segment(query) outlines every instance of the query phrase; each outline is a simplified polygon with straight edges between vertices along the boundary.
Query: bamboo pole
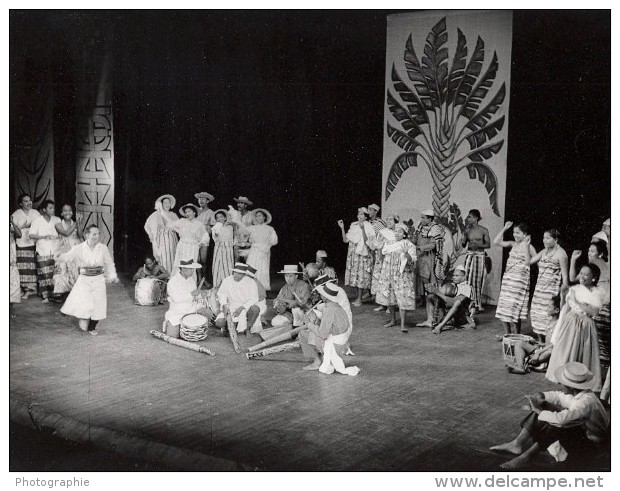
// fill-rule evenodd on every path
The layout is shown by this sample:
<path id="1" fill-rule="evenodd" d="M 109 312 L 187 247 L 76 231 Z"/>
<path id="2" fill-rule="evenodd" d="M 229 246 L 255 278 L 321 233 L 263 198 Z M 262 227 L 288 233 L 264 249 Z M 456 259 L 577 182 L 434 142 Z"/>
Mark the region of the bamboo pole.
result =
<path id="1" fill-rule="evenodd" d="M 207 348 L 184 340 L 175 338 L 156 330 L 151 330 L 150 334 L 159 339 L 173 345 L 209 355 L 211 356 L 215 356 L 214 352 Z"/>

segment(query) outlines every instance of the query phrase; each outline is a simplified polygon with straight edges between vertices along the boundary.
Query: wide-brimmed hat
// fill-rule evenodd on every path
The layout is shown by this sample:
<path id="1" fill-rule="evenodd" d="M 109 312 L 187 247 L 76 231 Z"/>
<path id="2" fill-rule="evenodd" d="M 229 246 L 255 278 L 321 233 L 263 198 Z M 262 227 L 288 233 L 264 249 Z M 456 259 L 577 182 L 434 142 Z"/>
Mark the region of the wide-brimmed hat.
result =
<path id="1" fill-rule="evenodd" d="M 233 198 L 235 202 L 239 203 L 240 202 L 244 203 L 249 206 L 251 206 L 254 204 L 248 198 L 243 196 L 239 196 L 238 198 Z"/>
<path id="2" fill-rule="evenodd" d="M 248 270 L 247 267 L 248 266 L 244 263 L 238 262 L 237 261 L 232 269 L 232 272 L 237 272 L 242 274 L 246 274 Z"/>
<path id="3" fill-rule="evenodd" d="M 246 264 L 244 265 L 246 269 L 245 274 L 250 277 L 255 279 L 256 277 L 257 269 L 256 269 L 248 264 Z"/>
<path id="4" fill-rule="evenodd" d="M 196 199 L 201 198 L 205 198 L 210 202 L 214 201 L 214 196 L 207 192 L 198 192 L 200 193 L 196 193 L 194 196 Z"/>
<path id="5" fill-rule="evenodd" d="M 399 223 L 395 225 L 395 230 L 399 229 L 402 230 L 407 236 L 409 233 L 409 229 L 406 225 L 402 223 Z"/>
<path id="6" fill-rule="evenodd" d="M 196 263 L 194 259 L 189 259 L 187 260 L 179 260 L 178 265 L 179 269 L 180 268 L 200 269 L 202 267 L 200 263 Z"/>
<path id="7" fill-rule="evenodd" d="M 365 207 L 360 207 L 359 209 L 358 207 L 358 212 L 361 211 L 365 213 L 365 214 L 369 214 L 369 212 L 367 208 Z"/>
<path id="8" fill-rule="evenodd" d="M 432 217 L 436 216 L 435 215 L 435 213 L 433 209 L 426 209 L 421 211 L 421 215 Z"/>
<path id="9" fill-rule="evenodd" d="M 226 209 L 218 209 L 214 211 L 213 215 L 214 219 L 218 213 L 223 213 L 227 219 L 229 218 L 228 214 L 228 210 Z"/>
<path id="10" fill-rule="evenodd" d="M 603 225 L 610 226 L 611 226 L 611 219 L 610 218 L 606 219 L 603 223 Z"/>
<path id="11" fill-rule="evenodd" d="M 272 220 L 272 216 L 270 212 L 265 209 L 261 208 L 256 208 L 258 209 L 255 209 L 251 212 L 253 216 L 254 220 L 255 220 L 256 213 L 260 212 L 264 214 L 266 219 L 264 224 L 270 224 Z"/>
<path id="12" fill-rule="evenodd" d="M 193 204 L 189 203 L 180 207 L 180 211 L 185 215 L 185 212 L 186 208 L 191 208 L 195 211 L 196 217 L 199 215 L 199 210 L 197 206 Z"/>
<path id="13" fill-rule="evenodd" d="M 608 243 L 608 239 L 609 240 L 606 233 L 601 231 L 600 231 L 593 235 L 592 239 L 595 240 L 599 240 Z"/>
<path id="14" fill-rule="evenodd" d="M 313 291 L 317 289 L 318 286 L 320 286 L 324 285 L 328 283 L 336 283 L 337 279 L 329 277 L 329 275 L 325 274 L 323 274 L 316 278 L 314 282 L 314 287 Z"/>
<path id="15" fill-rule="evenodd" d="M 368 209 L 375 209 L 377 212 L 380 211 L 380 207 L 379 206 L 375 204 L 370 204 L 372 205 L 368 205 Z"/>
<path id="16" fill-rule="evenodd" d="M 165 194 L 156 199 L 155 204 L 160 203 L 166 198 L 170 200 L 170 207 L 171 209 L 175 207 L 176 205 L 176 201 L 175 197 L 169 194 Z"/>
<path id="17" fill-rule="evenodd" d="M 322 250 L 318 250 L 316 253 L 315 257 L 327 258 L 328 256 L 326 252 L 327 251 Z"/>
<path id="18" fill-rule="evenodd" d="M 555 376 L 559 383 L 566 386 L 579 389 L 588 389 L 593 387 L 596 382 L 593 373 L 583 364 L 579 362 L 569 362 L 564 365 L 559 367 L 555 371 Z"/>
<path id="19" fill-rule="evenodd" d="M 283 270 L 278 272 L 280 274 L 300 274 L 304 273 L 302 271 L 298 269 L 298 265 L 284 265 L 284 266 Z"/>
<path id="20" fill-rule="evenodd" d="M 332 283 L 328 283 L 322 284 L 314 288 L 322 295 L 332 301 L 337 302 L 338 298 L 338 293 L 343 290 Z"/>

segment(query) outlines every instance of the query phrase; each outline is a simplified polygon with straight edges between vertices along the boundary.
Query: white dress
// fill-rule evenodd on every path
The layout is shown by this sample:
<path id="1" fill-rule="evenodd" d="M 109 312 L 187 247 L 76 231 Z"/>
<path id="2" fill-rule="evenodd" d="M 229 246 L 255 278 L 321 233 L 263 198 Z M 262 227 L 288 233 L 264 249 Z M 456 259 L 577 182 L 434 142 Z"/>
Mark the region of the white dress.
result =
<path id="1" fill-rule="evenodd" d="M 176 250 L 174 264 L 172 268 L 172 274 L 177 273 L 180 260 L 186 261 L 190 259 L 197 261 L 199 256 L 199 250 L 200 246 L 208 246 L 210 238 L 204 224 L 197 219 L 192 219 L 183 218 L 167 224 L 167 228 L 178 233 L 180 238 Z"/>
<path id="2" fill-rule="evenodd" d="M 253 225 L 246 227 L 249 233 L 249 240 L 251 244 L 246 263 L 257 270 L 256 277 L 263 285 L 266 290 L 270 290 L 270 248 L 278 244 L 278 237 L 273 227 L 265 224 Z"/>
<path id="3" fill-rule="evenodd" d="M 99 243 L 92 249 L 84 242 L 75 246 L 67 253 L 60 256 L 58 260 L 67 261 L 76 261 L 79 267 L 103 267 L 104 275 L 88 276 L 80 274 L 77 281 L 61 309 L 62 313 L 82 319 L 103 320 L 107 315 L 107 301 L 105 279 L 112 280 L 117 278 L 115 266 L 107 246 Z"/>
<path id="4" fill-rule="evenodd" d="M 195 277 L 193 275 L 187 278 L 183 277 L 179 271 L 170 278 L 167 287 L 167 292 L 169 304 L 169 308 L 165 315 L 165 320 L 169 321 L 171 325 L 175 326 L 180 324 L 183 316 L 196 311 L 193 302 L 194 298 L 191 293 L 196 290 L 197 286 Z"/>
<path id="5" fill-rule="evenodd" d="M 153 212 L 146 221 L 144 228 L 152 242 L 153 254 L 158 263 L 170 272 L 173 268 L 178 239 L 176 232 L 166 227 L 166 223 L 163 216 L 165 214 L 167 221 L 174 222 L 179 219 L 175 212 L 162 210 L 161 212 L 157 211 Z"/>

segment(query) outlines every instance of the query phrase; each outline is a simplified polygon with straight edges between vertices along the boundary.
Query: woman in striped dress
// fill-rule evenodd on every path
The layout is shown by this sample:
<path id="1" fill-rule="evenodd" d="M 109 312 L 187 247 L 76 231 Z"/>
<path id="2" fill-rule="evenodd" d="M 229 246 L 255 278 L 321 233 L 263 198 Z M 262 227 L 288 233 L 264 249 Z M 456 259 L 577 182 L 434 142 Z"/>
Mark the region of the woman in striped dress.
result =
<path id="1" fill-rule="evenodd" d="M 171 195 L 166 194 L 158 198 L 155 203 L 155 212 L 152 213 L 147 220 L 144 227 L 152 243 L 153 250 L 153 254 L 158 263 L 168 271 L 172 271 L 178 242 L 178 237 L 176 232 L 166 227 L 166 223 L 178 220 L 177 214 L 170 210 L 176 206 L 176 199 Z"/>
<path id="2" fill-rule="evenodd" d="M 527 318 L 527 306 L 529 298 L 530 278 L 530 263 L 531 257 L 536 255 L 536 251 L 531 244 L 531 238 L 528 234 L 528 228 L 526 224 L 522 223 L 514 227 L 513 233 L 514 241 L 504 241 L 502 235 L 512 227 L 513 222 L 507 222 L 503 228 L 494 239 L 494 244 L 502 247 L 511 249 L 502 280 L 499 298 L 495 316 L 502 321 L 507 334 L 514 333 L 519 335 L 521 328 L 521 321 Z"/>
<path id="3" fill-rule="evenodd" d="M 550 229 L 544 232 L 543 240 L 544 248 L 530 260 L 530 265 L 538 263 L 539 270 L 538 277 L 530 309 L 530 319 L 533 330 L 541 342 L 545 342 L 546 331 L 550 321 L 548 305 L 552 297 L 559 295 L 562 288 L 568 289 L 568 258 L 566 252 L 558 243 L 560 235 L 558 229 Z"/>
<path id="4" fill-rule="evenodd" d="M 215 217 L 216 223 L 212 228 L 212 232 L 214 244 L 213 263 L 213 287 L 216 288 L 220 286 L 223 279 L 231 274 L 234 264 L 234 249 L 233 245 L 234 235 L 234 229 L 232 225 L 228 223 L 228 215 L 226 210 L 220 209 L 215 212 Z"/>
<path id="5" fill-rule="evenodd" d="M 54 284 L 54 294 L 58 295 L 70 292 L 79 277 L 79 268 L 76 261 L 68 262 L 58 260 L 59 256 L 68 252 L 76 245 L 81 242 L 80 223 L 82 217 L 80 213 L 76 217 L 76 221 L 73 220 L 73 210 L 70 204 L 65 204 L 62 209 L 62 219 L 60 223 L 56 224 L 59 239 L 59 243 L 55 255 L 55 269 L 53 278 Z"/>
<path id="6" fill-rule="evenodd" d="M 382 253 L 383 246 L 395 240 L 394 233 L 395 227 L 399 220 L 398 215 L 391 215 L 387 217 L 385 222 L 386 226 L 380 229 L 374 239 L 369 239 L 369 248 L 374 251 L 374 262 L 371 285 L 371 294 L 375 296 L 375 301 L 380 305 L 373 310 L 377 312 L 383 311 L 386 307 L 378 302 L 376 295 L 381 287 L 380 285 L 383 263 L 385 259 Z"/>
<path id="7" fill-rule="evenodd" d="M 29 194 L 22 194 L 18 199 L 20 208 L 12 214 L 13 223 L 15 227 L 20 229 L 21 233 L 21 238 L 16 239 L 16 244 L 17 266 L 20 276 L 20 285 L 24 293 L 22 298 L 26 299 L 32 294 L 37 294 L 37 269 L 35 259 L 35 252 L 36 248 L 34 240 L 30 239 L 29 234 L 30 227 L 35 219 L 40 216 L 39 212 L 32 208 L 33 204 Z"/>
<path id="8" fill-rule="evenodd" d="M 341 230 L 343 242 L 349 244 L 346 263 L 345 280 L 345 285 L 351 286 L 357 288 L 357 299 L 351 304 L 357 307 L 362 306 L 362 293 L 364 289 L 369 289 L 371 285 L 373 264 L 373 258 L 368 247 L 369 240 L 374 238 L 376 234 L 373 227 L 369 221 L 369 214 L 367 208 L 363 207 L 358 209 L 358 221 L 352 223 L 348 232 L 344 232 L 344 222 L 339 219 L 338 224 Z"/>
<path id="9" fill-rule="evenodd" d="M 21 238 L 21 232 L 19 228 L 14 225 L 12 217 L 10 217 L 10 250 L 9 279 L 10 279 L 9 286 L 9 290 L 10 304 L 15 303 L 20 303 L 22 294 L 20 284 L 19 271 L 17 267 L 17 255 L 15 238 Z"/>

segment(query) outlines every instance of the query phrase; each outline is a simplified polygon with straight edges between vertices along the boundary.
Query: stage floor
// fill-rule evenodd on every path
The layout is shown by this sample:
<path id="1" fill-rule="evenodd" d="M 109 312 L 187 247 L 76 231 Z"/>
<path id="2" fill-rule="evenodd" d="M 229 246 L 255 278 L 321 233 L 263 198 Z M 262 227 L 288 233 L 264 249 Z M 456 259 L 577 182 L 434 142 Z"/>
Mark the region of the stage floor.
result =
<path id="1" fill-rule="evenodd" d="M 134 305 L 133 286 L 127 281 L 108 288 L 108 318 L 99 324 L 97 337 L 78 331 L 76 320 L 60 314 L 58 305 L 41 303 L 36 297 L 12 307 L 10 326 L 10 398 L 84 422 L 239 463 L 242 468 L 277 471 L 494 471 L 509 456 L 492 453 L 488 447 L 509 440 L 519 431 L 519 421 L 525 416 L 523 394 L 555 388 L 542 374 L 510 375 L 504 368 L 501 343 L 495 339 L 503 330 L 491 309 L 479 316 L 479 329 L 450 331 L 435 336 L 429 329 L 411 327 L 406 335 L 397 326 L 387 329 L 380 326 L 387 316 L 373 312 L 373 303 L 354 309 L 354 328 L 350 343 L 356 355 L 344 361 L 361 367 L 358 377 L 302 371 L 305 363 L 299 350 L 252 361 L 234 351 L 228 338 L 211 335 L 203 344 L 217 353 L 215 357 L 172 346 L 149 335 L 150 329 L 160 329 L 166 306 L 146 307 Z M 541 456 L 528 470 L 610 470 L 610 453 L 608 444 L 594 457 L 576 464 L 550 464 Z M 243 349 L 261 341 L 258 336 L 238 336 Z M 412 325 L 426 317 L 420 308 L 408 323 Z"/>

